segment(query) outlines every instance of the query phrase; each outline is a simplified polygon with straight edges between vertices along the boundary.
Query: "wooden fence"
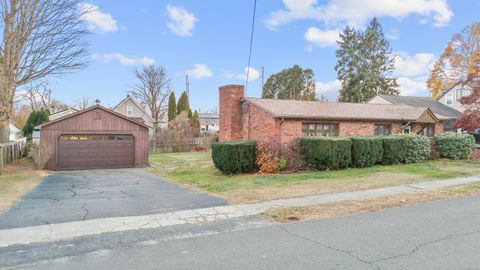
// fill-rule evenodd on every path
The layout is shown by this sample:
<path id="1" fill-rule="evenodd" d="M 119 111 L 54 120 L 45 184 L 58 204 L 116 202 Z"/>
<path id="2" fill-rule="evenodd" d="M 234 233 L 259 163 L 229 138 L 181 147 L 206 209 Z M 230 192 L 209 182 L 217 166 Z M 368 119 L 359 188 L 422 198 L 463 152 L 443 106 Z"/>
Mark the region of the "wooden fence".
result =
<path id="1" fill-rule="evenodd" d="M 25 157 L 26 153 L 25 147 L 26 143 L 26 139 L 17 140 L 17 141 L 1 144 L 0 145 L 0 174 L 3 169 L 5 165 L 10 163 L 17 159 L 24 157 Z"/>
<path id="2" fill-rule="evenodd" d="M 201 137 L 188 138 L 170 139 L 165 139 L 157 141 L 156 153 L 162 153 L 181 152 L 202 151 L 206 151 L 211 149 L 212 143 L 216 141 L 216 136 L 203 136 Z M 150 152 L 155 152 L 154 145 L 154 141 L 150 141 Z"/>

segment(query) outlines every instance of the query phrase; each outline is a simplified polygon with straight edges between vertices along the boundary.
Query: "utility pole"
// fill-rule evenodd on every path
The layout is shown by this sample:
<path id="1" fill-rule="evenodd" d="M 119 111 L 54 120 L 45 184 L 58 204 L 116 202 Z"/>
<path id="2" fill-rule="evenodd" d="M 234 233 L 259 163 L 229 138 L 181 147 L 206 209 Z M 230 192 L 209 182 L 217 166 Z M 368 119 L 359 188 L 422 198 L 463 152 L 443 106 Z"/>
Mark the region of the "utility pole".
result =
<path id="1" fill-rule="evenodd" d="M 262 80 L 261 87 L 263 91 L 264 83 L 264 66 L 262 66 L 261 69 L 261 75 L 262 79 L 261 77 Z"/>
<path id="2" fill-rule="evenodd" d="M 189 96 L 189 77 L 190 76 L 186 75 L 186 91 L 188 98 Z"/>

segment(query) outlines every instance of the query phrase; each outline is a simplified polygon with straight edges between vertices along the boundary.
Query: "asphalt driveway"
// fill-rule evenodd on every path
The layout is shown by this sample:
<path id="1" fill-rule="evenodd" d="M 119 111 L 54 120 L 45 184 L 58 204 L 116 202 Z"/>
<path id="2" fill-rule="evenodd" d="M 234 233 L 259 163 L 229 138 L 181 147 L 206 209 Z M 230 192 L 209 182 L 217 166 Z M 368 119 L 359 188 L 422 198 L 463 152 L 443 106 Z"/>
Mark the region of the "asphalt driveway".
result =
<path id="1" fill-rule="evenodd" d="M 111 217 L 130 216 L 160 213 L 189 209 L 202 208 L 228 204 L 223 199 L 194 191 L 166 181 L 146 172 L 142 169 L 119 169 L 115 170 L 98 170 L 63 172 L 58 172 L 48 176 L 36 187 L 15 204 L 6 212 L 0 216 L 0 229 L 23 227 Z"/>

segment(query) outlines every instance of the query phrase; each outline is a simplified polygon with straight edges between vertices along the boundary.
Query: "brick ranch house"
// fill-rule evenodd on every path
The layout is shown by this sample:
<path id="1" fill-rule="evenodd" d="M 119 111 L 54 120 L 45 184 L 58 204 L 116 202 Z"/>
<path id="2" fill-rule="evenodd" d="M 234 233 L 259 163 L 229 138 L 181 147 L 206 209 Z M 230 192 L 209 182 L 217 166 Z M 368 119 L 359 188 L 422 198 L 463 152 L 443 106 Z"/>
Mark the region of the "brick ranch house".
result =
<path id="1" fill-rule="evenodd" d="M 441 115 L 436 115 L 428 108 L 415 107 L 396 104 L 369 104 L 287 100 L 279 100 L 245 97 L 243 85 L 227 85 L 219 88 L 220 130 L 219 141 L 240 140 L 255 140 L 268 143 L 289 143 L 292 139 L 304 136 L 362 136 L 385 135 L 404 133 L 410 133 L 423 134 L 430 137 L 434 135 L 443 133 L 443 122 L 447 119 Z"/>

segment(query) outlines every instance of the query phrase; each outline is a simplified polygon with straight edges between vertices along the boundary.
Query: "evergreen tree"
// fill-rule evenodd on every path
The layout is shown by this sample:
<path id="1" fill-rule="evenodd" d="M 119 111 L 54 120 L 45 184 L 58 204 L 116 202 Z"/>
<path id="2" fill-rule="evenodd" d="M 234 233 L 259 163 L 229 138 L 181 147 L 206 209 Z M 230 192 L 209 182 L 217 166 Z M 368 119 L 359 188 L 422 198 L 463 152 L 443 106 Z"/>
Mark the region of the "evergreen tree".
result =
<path id="1" fill-rule="evenodd" d="M 49 121 L 49 110 L 45 108 L 41 108 L 43 109 L 37 111 L 33 111 L 28 118 L 25 124 L 22 128 L 22 132 L 26 138 L 31 139 L 33 131 L 35 126 L 45 123 Z"/>
<path id="2" fill-rule="evenodd" d="M 186 92 L 184 91 L 181 95 L 178 101 L 177 108 L 177 114 L 179 114 L 182 112 L 186 112 L 188 113 L 190 111 L 189 98 Z"/>
<path id="3" fill-rule="evenodd" d="M 313 70 L 309 69 L 302 69 L 299 65 L 295 65 L 289 69 L 285 69 L 278 73 L 271 75 L 267 80 L 262 90 L 262 98 L 283 99 L 308 100 L 315 100 L 316 97 L 314 75 Z"/>
<path id="4" fill-rule="evenodd" d="M 188 118 L 191 119 L 192 119 L 193 115 L 192 111 L 193 110 L 189 109 L 188 114 Z"/>
<path id="5" fill-rule="evenodd" d="M 192 123 L 192 126 L 197 129 L 201 128 L 200 127 L 199 117 L 199 113 L 195 110 L 193 114 L 191 119 Z"/>
<path id="6" fill-rule="evenodd" d="M 175 94 L 174 92 L 171 92 L 169 96 L 168 109 L 168 120 L 169 122 L 173 120 L 176 117 L 177 113 L 176 101 Z"/>
<path id="7" fill-rule="evenodd" d="M 347 27 L 340 36 L 339 48 L 336 52 L 338 60 L 335 68 L 337 72 L 338 78 L 342 84 L 342 88 L 339 95 L 339 101 L 346 102 L 363 102 L 367 101 L 377 94 L 399 95 L 398 85 L 395 78 L 391 77 L 394 70 L 394 57 L 388 41 L 384 36 L 381 26 L 375 17 L 370 23 L 365 32 L 360 33 L 351 28 Z"/>

